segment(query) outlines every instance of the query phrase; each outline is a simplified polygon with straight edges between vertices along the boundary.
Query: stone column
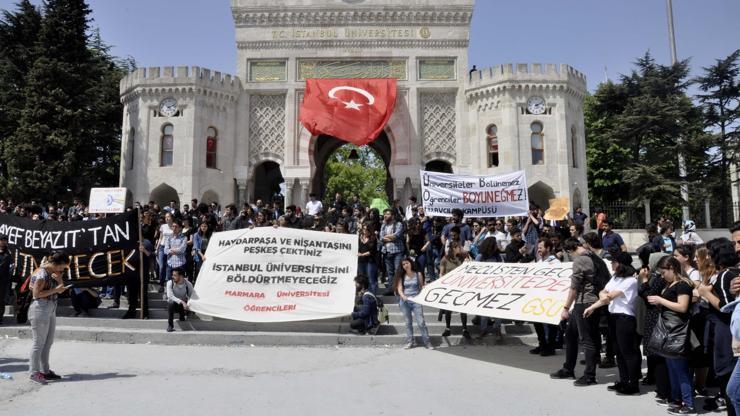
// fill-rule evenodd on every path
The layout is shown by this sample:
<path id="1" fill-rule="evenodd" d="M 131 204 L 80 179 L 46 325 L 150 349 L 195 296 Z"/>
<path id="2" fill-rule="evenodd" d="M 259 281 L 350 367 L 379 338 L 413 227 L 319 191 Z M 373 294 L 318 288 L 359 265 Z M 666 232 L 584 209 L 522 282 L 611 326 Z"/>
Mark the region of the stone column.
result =
<path id="1" fill-rule="evenodd" d="M 651 199 L 644 199 L 645 220 L 646 224 L 652 223 L 651 219 L 650 200 Z"/>
<path id="2" fill-rule="evenodd" d="M 706 222 L 705 228 L 710 229 L 712 228 L 711 223 L 710 203 L 710 199 L 706 198 L 705 201 L 704 207 L 705 213 L 705 224 Z"/>
<path id="3" fill-rule="evenodd" d="M 247 179 L 236 179 L 237 186 L 237 190 L 238 196 L 237 206 L 240 210 L 243 204 L 248 201 L 247 190 Z"/>
<path id="4" fill-rule="evenodd" d="M 286 189 L 285 193 L 286 193 L 284 201 L 284 207 L 286 207 L 293 204 L 293 186 L 294 184 L 293 179 L 286 179 L 285 185 Z"/>
<path id="5" fill-rule="evenodd" d="M 308 179 L 302 179 L 304 180 L 300 180 L 300 201 L 297 202 L 302 206 L 300 207 L 305 207 L 306 203 L 307 203 L 309 198 L 308 199 L 310 184 L 310 180 Z"/>

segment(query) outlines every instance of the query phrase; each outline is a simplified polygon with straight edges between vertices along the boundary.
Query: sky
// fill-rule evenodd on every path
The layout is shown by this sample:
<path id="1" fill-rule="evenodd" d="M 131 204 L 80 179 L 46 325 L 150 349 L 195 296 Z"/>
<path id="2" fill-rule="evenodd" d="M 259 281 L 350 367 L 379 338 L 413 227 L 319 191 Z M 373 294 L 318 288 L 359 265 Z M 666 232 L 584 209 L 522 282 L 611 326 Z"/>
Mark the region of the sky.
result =
<path id="1" fill-rule="evenodd" d="M 471 26 L 469 66 L 476 65 L 478 69 L 505 63 L 566 63 L 586 74 L 590 91 L 607 77 L 614 80 L 632 70 L 634 61 L 648 50 L 660 64 L 670 64 L 670 57 L 665 0 L 535 0 L 519 1 L 477 0 Z M 139 66 L 162 66 L 195 65 L 233 74 L 236 70 L 236 48 L 229 0 L 88 0 L 92 10 L 92 25 L 100 29 L 103 40 L 113 46 L 112 53 L 117 56 L 132 56 Z M 692 76 L 700 74 L 701 69 L 728 55 L 740 46 L 740 0 L 674 0 L 673 5 L 678 59 L 691 59 Z M 17 0 L 0 0 L 0 9 L 13 9 Z M 40 0 L 31 0 L 35 4 L 41 4 Z"/>

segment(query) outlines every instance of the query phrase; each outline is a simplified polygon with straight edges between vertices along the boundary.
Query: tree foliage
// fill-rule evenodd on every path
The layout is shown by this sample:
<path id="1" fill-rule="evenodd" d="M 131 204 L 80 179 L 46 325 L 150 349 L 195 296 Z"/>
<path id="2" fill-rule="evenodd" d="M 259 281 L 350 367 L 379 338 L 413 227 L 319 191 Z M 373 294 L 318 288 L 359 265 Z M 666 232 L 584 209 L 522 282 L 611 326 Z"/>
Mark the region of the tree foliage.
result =
<path id="1" fill-rule="evenodd" d="M 718 59 L 714 65 L 703 68 L 704 75 L 697 77 L 694 81 L 701 92 L 697 97 L 703 113 L 704 126 L 710 133 L 710 144 L 713 148 L 713 156 L 707 160 L 708 169 L 717 173 L 709 176 L 704 189 L 708 190 L 710 195 L 720 196 L 720 221 L 722 225 L 727 225 L 728 221 L 729 177 L 729 167 L 732 162 L 737 166 L 740 147 L 740 93 L 740 67 L 738 63 L 740 52 L 740 48 L 724 59 Z"/>
<path id="2" fill-rule="evenodd" d="M 383 161 L 377 153 L 369 146 L 358 147 L 348 143 L 336 150 L 328 159 L 325 171 L 326 194 L 328 198 L 339 192 L 346 196 L 356 194 L 366 204 L 371 202 L 373 198 L 381 198 L 387 201 L 385 189 L 387 170 Z M 359 159 L 353 160 L 348 157 L 353 149 L 358 151 Z"/>
<path id="3" fill-rule="evenodd" d="M 116 61 L 109 53 L 109 49 L 89 26 L 90 10 L 84 0 L 50 0 L 45 5 L 34 42 L 18 42 L 14 48 L 26 51 L 22 64 L 28 69 L 18 83 L 21 96 L 15 100 L 17 113 L 8 112 L 14 123 L 2 137 L 2 157 L 7 167 L 2 171 L 4 192 L 19 200 L 40 199 L 51 200 L 86 195 L 92 186 L 117 184 L 118 169 L 117 165 L 120 151 L 120 124 L 122 109 L 118 95 L 118 83 L 130 67 L 130 63 Z M 24 30 L 32 34 L 32 22 L 22 26 L 20 22 L 33 21 L 30 3 L 21 2 L 18 12 L 28 16 L 25 20 L 4 18 L 10 31 Z M 0 72 L 0 83 L 13 82 L 9 75 Z M 1 59 L 8 60 L 4 53 Z"/>
<path id="4" fill-rule="evenodd" d="M 696 178 L 703 172 L 707 146 L 702 129 L 701 113 L 686 93 L 689 68 L 687 60 L 670 66 L 657 65 L 651 55 L 647 53 L 635 62 L 635 69 L 628 75 L 621 75 L 619 83 L 607 82 L 600 85 L 594 94 L 586 99 L 585 118 L 587 141 L 587 153 L 591 206 L 622 200 L 628 201 L 636 207 L 647 197 L 660 210 L 664 207 L 681 207 L 680 188 L 683 179 L 679 173 L 678 160 L 679 151 L 686 155 L 687 167 L 686 179 Z"/>

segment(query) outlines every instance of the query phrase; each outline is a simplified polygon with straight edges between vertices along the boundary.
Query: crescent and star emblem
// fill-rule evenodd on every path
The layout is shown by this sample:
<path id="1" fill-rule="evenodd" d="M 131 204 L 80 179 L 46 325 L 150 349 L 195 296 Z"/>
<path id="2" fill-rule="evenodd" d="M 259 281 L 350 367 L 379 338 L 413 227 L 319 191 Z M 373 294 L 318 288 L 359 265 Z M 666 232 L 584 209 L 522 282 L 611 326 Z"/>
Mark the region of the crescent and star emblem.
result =
<path id="1" fill-rule="evenodd" d="M 367 105 L 373 105 L 375 101 L 375 97 L 367 91 L 363 89 L 354 87 L 346 86 L 339 86 L 331 89 L 328 94 L 329 98 L 338 100 L 344 104 L 346 109 L 351 109 L 355 110 L 360 111 L 360 107 Z M 359 94 L 363 96 L 367 99 L 367 103 L 363 104 L 355 102 L 352 98 L 349 102 L 340 100 L 334 95 L 341 90 L 351 91 Z"/>

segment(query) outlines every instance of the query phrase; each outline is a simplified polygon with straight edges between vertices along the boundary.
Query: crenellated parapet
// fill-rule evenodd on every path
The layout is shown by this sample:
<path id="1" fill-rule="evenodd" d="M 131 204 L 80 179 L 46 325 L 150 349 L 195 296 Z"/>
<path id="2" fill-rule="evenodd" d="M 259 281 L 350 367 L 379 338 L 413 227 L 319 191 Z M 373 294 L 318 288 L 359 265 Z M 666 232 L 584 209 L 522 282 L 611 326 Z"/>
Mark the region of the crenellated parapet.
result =
<path id="1" fill-rule="evenodd" d="M 127 102 L 140 96 L 161 96 L 165 94 L 176 95 L 200 95 L 232 102 L 236 101 L 242 89 L 241 81 L 238 77 L 196 66 L 182 66 L 170 67 L 152 67 L 136 69 L 121 80 L 120 85 L 120 93 L 122 102 Z"/>
<path id="2" fill-rule="evenodd" d="M 584 74 L 570 66 L 565 64 L 518 64 L 505 64 L 470 72 L 466 88 L 466 93 L 469 103 L 508 90 L 553 90 L 562 91 L 583 98 L 587 91 L 587 82 Z"/>

